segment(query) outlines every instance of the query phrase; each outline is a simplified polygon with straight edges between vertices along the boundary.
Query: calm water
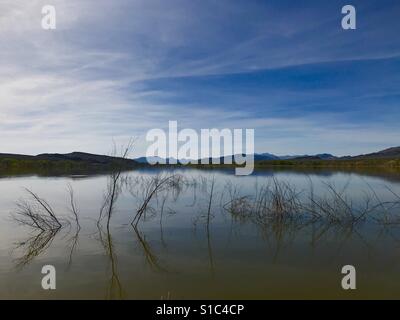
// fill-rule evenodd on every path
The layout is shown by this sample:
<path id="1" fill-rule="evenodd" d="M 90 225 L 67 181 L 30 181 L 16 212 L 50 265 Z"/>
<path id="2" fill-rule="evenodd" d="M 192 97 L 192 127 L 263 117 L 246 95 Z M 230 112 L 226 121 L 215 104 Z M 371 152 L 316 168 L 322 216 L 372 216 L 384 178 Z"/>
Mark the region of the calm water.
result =
<path id="1" fill-rule="evenodd" d="M 38 176 L 4 177 L 0 180 L 0 298 L 47 299 L 55 298 L 124 299 L 205 299 L 338 298 L 400 298 L 400 229 L 395 222 L 400 209 L 396 206 L 394 193 L 400 194 L 400 185 L 395 176 L 332 172 L 274 172 L 264 171 L 248 177 L 234 177 L 231 171 L 209 171 L 189 169 L 173 172 L 182 175 L 188 182 L 181 186 L 164 190 L 150 201 L 148 209 L 136 229 L 129 225 L 142 202 L 147 180 L 162 172 L 153 169 L 128 172 L 122 174 L 108 229 L 107 217 L 97 223 L 110 181 L 109 175 L 61 177 L 42 177 Z M 310 185 L 316 199 L 330 201 L 329 185 L 334 187 L 353 208 L 363 207 L 369 197 L 371 205 L 378 201 L 385 204 L 373 211 L 369 217 L 351 225 L 328 223 L 323 219 L 315 221 L 303 217 L 285 222 L 268 219 L 262 223 L 247 212 L 242 215 L 232 215 L 227 205 L 235 188 L 237 198 L 254 199 L 257 192 L 274 179 L 291 186 L 303 201 L 310 201 Z M 28 188 L 47 201 L 59 217 L 70 218 L 72 223 L 51 235 L 43 235 L 37 230 L 17 223 L 11 216 L 16 212 L 18 201 L 31 201 L 24 188 Z M 344 291 L 341 287 L 341 267 L 349 263 L 357 268 L 357 291 Z M 45 292 L 41 287 L 41 267 L 47 264 L 55 265 L 57 272 L 57 290 Z M 78 232 L 69 208 L 68 183 L 72 186 L 81 226 Z M 210 198 L 213 176 L 216 181 Z"/>

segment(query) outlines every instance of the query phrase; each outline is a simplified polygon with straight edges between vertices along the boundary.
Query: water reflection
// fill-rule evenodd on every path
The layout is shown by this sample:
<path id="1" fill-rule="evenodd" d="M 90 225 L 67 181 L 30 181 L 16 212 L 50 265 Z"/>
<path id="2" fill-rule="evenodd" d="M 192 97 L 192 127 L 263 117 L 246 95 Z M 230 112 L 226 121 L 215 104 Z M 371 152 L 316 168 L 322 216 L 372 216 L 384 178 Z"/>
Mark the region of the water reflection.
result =
<path id="1" fill-rule="evenodd" d="M 117 256 L 114 251 L 113 243 L 110 228 L 111 219 L 114 213 L 116 204 L 122 190 L 121 173 L 123 172 L 119 171 L 111 174 L 108 179 L 107 188 L 104 197 L 104 201 L 100 209 L 99 217 L 97 222 L 97 226 L 99 234 L 99 239 L 109 259 L 111 270 L 111 275 L 109 283 L 109 289 L 107 295 L 108 299 L 123 299 L 123 289 L 118 275 Z M 104 217 L 106 220 L 106 224 L 103 229 L 102 221 Z"/>
<path id="2" fill-rule="evenodd" d="M 99 239 L 104 248 L 105 252 L 109 259 L 109 263 L 111 272 L 108 289 L 107 293 L 106 298 L 111 299 L 123 299 L 124 295 L 122 285 L 118 273 L 117 256 L 114 250 L 113 242 L 109 227 L 108 225 L 104 230 L 99 226 Z"/>
<path id="3" fill-rule="evenodd" d="M 21 268 L 28 264 L 35 258 L 41 254 L 46 251 L 51 244 L 57 234 L 59 230 L 43 230 L 16 244 L 16 250 L 20 250 L 23 252 L 21 256 L 15 260 L 16 267 Z"/>
<path id="4" fill-rule="evenodd" d="M 133 226 L 132 228 L 137 239 L 141 246 L 142 247 L 145 258 L 148 265 L 151 269 L 152 271 L 161 272 L 168 272 L 168 269 L 162 266 L 157 257 L 154 253 L 146 239 L 145 235 L 141 234 L 141 232 L 136 228 L 138 227 Z"/>
<path id="5" fill-rule="evenodd" d="M 385 259 L 397 260 L 390 253 L 381 251 L 383 246 L 398 247 L 399 234 L 398 229 L 400 201 L 398 185 L 375 187 L 369 182 L 361 185 L 359 181 L 353 189 L 351 180 L 317 182 L 308 176 L 301 176 L 300 188 L 296 179 L 275 176 L 259 181 L 253 178 L 247 180 L 229 179 L 214 173 L 207 175 L 200 174 L 192 175 L 167 171 L 150 174 L 115 172 L 108 175 L 104 189 L 99 195 L 100 201 L 84 203 L 84 194 L 78 192 L 71 185 L 67 185 L 65 196 L 67 210 L 54 209 L 53 199 L 43 199 L 33 190 L 27 189 L 24 198 L 19 201 L 12 217 L 29 232 L 29 238 L 18 242 L 15 249 L 22 254 L 14 261 L 17 268 L 24 268 L 52 248 L 52 242 L 65 243 L 68 253 L 66 257 L 66 272 L 71 272 L 71 267 L 83 257 L 76 251 L 96 229 L 95 236 L 107 259 L 109 269 L 106 299 L 122 299 L 132 297 L 133 284 L 129 281 L 133 275 L 144 273 L 149 286 L 162 279 L 174 287 L 178 277 L 188 272 L 198 272 L 199 264 L 207 265 L 207 273 L 215 282 L 222 281 L 224 272 L 229 274 L 237 269 L 227 270 L 227 264 L 232 259 L 240 259 L 240 269 L 249 270 L 255 265 L 279 265 L 297 257 L 300 269 L 307 263 L 307 258 L 298 256 L 306 251 L 305 246 L 318 253 L 323 261 L 323 255 L 340 256 L 346 246 L 353 247 L 363 246 L 374 259 L 386 255 Z M 127 269 L 127 265 L 140 268 L 140 259 L 128 249 L 132 241 L 141 249 L 140 256 L 150 274 L 143 270 Z M 201 238 L 198 243 L 195 236 L 180 238 L 179 230 L 194 229 L 201 229 Z M 97 211 L 97 216 L 86 217 L 82 221 L 82 214 L 88 210 Z M 242 250 L 243 257 L 239 257 L 229 250 Z M 211 283 L 197 283 L 198 287 L 210 288 Z M 221 239 L 225 239 L 226 247 L 222 246 Z M 123 237 L 127 233 L 131 235 L 128 240 Z M 187 296 L 191 297 L 193 293 L 187 291 Z M 253 289 L 262 297 L 263 293 Z M 321 249 L 328 250 L 321 255 Z M 116 230 L 115 226 L 124 226 Z M 172 292 L 169 287 L 165 292 Z"/>

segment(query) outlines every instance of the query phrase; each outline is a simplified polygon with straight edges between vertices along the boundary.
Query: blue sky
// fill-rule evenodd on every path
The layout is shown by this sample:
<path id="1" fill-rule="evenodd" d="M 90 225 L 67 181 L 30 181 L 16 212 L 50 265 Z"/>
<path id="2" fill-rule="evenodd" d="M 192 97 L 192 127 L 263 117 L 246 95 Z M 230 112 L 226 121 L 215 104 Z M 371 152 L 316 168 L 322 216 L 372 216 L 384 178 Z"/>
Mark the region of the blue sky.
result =
<path id="1" fill-rule="evenodd" d="M 144 137 L 148 129 L 166 128 L 169 120 L 177 120 L 181 128 L 255 128 L 256 151 L 280 154 L 296 154 L 329 152 L 339 155 L 366 153 L 400 144 L 400 36 L 400 1 L 384 1 L 243 1 L 107 0 L 32 1 L 2 0 L 0 4 L 0 152 L 28 153 L 81 151 L 108 153 L 113 139 L 121 144 L 133 135 L 138 137 L 134 156 L 144 155 L 146 148 Z M 57 11 L 57 30 L 45 31 L 40 28 L 41 7 L 46 4 L 53 4 Z M 357 12 L 357 29 L 344 31 L 341 27 L 341 7 L 346 4 L 355 5 Z"/>

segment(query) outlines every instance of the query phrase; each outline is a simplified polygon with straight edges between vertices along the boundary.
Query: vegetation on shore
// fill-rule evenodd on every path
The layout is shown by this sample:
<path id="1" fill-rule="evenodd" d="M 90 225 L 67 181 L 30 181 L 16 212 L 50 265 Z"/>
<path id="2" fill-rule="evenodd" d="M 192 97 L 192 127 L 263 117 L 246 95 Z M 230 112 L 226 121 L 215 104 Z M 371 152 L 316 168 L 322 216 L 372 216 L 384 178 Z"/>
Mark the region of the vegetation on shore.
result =
<path id="1" fill-rule="evenodd" d="M 318 167 L 333 168 L 364 168 L 373 167 L 396 168 L 400 168 L 400 158 L 394 159 L 357 159 L 335 160 L 277 160 L 255 161 L 255 167 L 285 166 L 306 167 L 313 167 L 320 168 Z"/>
<path id="2" fill-rule="evenodd" d="M 67 155 L 55 154 L 49 154 L 34 156 L 0 154 L 0 172 L 20 174 L 36 172 L 34 173 L 49 173 L 54 174 L 66 172 L 81 173 L 91 173 L 112 171 L 121 169 L 124 170 L 128 170 L 141 165 L 133 160 L 110 156 L 97 155 L 85 153 L 72 153 Z"/>
<path id="3" fill-rule="evenodd" d="M 348 159 L 344 160 L 270 160 L 254 161 L 254 168 L 259 170 L 266 169 L 305 170 L 303 171 L 314 170 L 341 170 L 345 171 L 349 170 L 356 171 L 369 171 L 374 170 L 396 172 L 400 172 L 400 159 Z M 157 165 L 160 167 L 188 166 L 194 168 L 214 169 L 223 168 L 234 168 L 240 166 L 235 164 L 213 164 L 208 164 L 168 165 Z"/>
<path id="4" fill-rule="evenodd" d="M 16 157 L 5 155 L 0 156 L 0 172 L 18 174 L 36 172 L 51 173 L 74 172 L 78 174 L 88 172 L 103 172 L 116 170 L 120 169 L 127 170 L 142 166 L 151 166 L 133 160 L 107 156 L 94 155 L 82 153 L 73 153 L 66 155 L 56 155 L 24 156 Z M 263 160 L 255 161 L 254 166 L 256 169 L 279 168 L 305 170 L 330 169 L 345 170 L 381 170 L 400 171 L 400 158 L 354 158 L 350 159 L 332 159 L 328 160 L 304 159 L 278 160 Z M 233 164 L 211 164 L 194 164 L 184 165 L 180 164 L 174 165 L 169 164 L 161 165 L 156 165 L 156 167 L 182 167 L 205 168 L 231 168 L 239 165 Z"/>
<path id="5" fill-rule="evenodd" d="M 111 162 L 107 163 L 95 163 L 83 161 L 63 160 L 24 160 L 4 158 L 0 160 L 0 169 L 77 169 L 102 168 L 110 168 L 108 169 L 117 168 L 131 168 L 139 165 L 135 163 L 127 163 L 116 161 Z"/>

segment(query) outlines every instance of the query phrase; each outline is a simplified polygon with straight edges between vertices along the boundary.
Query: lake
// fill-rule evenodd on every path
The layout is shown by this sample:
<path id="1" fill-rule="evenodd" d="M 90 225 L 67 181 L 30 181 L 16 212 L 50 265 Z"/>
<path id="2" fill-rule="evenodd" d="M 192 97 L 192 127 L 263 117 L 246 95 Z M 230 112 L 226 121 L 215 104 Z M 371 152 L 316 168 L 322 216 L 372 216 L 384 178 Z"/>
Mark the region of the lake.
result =
<path id="1" fill-rule="evenodd" d="M 26 175 L 22 176 L 0 176 L 0 299 L 35 299 L 312 299 L 398 298 L 400 294 L 400 179 L 396 174 L 328 171 L 265 170 L 256 172 L 250 176 L 234 176 L 232 170 L 166 169 L 145 168 L 120 174 L 61 176 Z M 62 227 L 52 231 L 42 230 L 32 225 L 24 210 L 46 213 L 33 195 L 46 202 L 61 222 Z M 47 264 L 55 266 L 57 273 L 57 290 L 43 290 L 41 268 Z M 357 271 L 357 290 L 343 290 L 341 285 L 343 265 L 353 265 Z M 149 200 L 148 195 L 163 178 L 168 180 Z M 76 222 L 71 203 L 75 205 L 79 226 Z M 136 215 L 138 221 L 136 226 L 131 224 Z M 147 206 L 142 206 L 148 198 Z"/>

